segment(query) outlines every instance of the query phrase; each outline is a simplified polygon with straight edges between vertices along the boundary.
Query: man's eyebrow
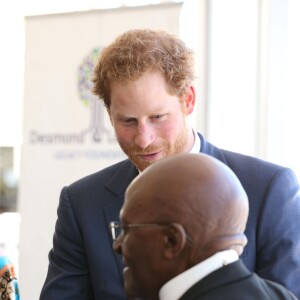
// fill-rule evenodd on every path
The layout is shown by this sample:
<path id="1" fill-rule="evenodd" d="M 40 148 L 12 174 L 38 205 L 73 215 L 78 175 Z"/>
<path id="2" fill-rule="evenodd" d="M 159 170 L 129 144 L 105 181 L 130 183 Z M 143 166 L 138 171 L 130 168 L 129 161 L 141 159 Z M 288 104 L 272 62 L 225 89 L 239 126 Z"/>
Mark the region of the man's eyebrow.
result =
<path id="1" fill-rule="evenodd" d="M 115 116 L 115 117 L 120 118 L 133 118 L 133 119 L 136 117 L 124 114 L 117 113 Z"/>

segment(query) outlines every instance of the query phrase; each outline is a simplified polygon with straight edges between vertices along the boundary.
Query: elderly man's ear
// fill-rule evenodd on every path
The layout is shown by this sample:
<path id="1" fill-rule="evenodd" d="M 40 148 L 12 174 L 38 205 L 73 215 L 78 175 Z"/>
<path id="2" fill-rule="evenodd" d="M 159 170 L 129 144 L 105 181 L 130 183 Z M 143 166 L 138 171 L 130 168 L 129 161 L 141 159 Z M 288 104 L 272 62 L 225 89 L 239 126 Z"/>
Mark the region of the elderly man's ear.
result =
<path id="1" fill-rule="evenodd" d="M 175 258 L 179 256 L 182 252 L 187 242 L 187 236 L 185 231 L 182 225 L 177 223 L 173 223 L 164 230 L 164 258 L 168 260 L 174 259 Z"/>

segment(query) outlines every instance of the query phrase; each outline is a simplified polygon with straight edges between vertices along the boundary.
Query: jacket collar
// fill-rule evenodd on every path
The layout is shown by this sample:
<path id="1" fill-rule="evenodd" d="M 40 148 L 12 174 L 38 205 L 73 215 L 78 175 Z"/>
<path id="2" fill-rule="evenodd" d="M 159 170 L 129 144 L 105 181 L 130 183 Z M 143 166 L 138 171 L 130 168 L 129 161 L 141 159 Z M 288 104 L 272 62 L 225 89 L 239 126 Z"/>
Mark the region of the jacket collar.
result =
<path id="1" fill-rule="evenodd" d="M 119 163 L 119 167 L 108 182 L 106 186 L 108 190 L 109 190 L 114 194 L 117 196 L 125 193 L 126 189 L 133 179 L 138 175 L 138 171 L 131 161 L 128 159 L 125 160 Z"/>

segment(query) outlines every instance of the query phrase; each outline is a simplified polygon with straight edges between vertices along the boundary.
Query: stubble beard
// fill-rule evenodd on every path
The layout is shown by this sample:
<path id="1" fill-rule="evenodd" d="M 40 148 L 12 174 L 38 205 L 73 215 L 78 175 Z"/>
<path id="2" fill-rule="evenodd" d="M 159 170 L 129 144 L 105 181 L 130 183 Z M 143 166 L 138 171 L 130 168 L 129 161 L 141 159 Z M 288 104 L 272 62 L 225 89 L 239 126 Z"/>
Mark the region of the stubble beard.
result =
<path id="1" fill-rule="evenodd" d="M 186 151 L 187 147 L 188 139 L 188 130 L 187 125 L 185 121 L 183 121 L 183 126 L 175 141 L 171 144 L 167 142 L 164 142 L 158 145 L 151 145 L 144 149 L 137 146 L 127 147 L 124 146 L 119 143 L 119 144 L 123 151 L 133 163 L 139 171 L 145 170 L 148 166 L 165 157 L 181 153 Z M 139 155 L 153 153 L 161 151 L 165 154 L 159 159 L 146 161 L 137 156 L 136 153 L 139 153 Z"/>

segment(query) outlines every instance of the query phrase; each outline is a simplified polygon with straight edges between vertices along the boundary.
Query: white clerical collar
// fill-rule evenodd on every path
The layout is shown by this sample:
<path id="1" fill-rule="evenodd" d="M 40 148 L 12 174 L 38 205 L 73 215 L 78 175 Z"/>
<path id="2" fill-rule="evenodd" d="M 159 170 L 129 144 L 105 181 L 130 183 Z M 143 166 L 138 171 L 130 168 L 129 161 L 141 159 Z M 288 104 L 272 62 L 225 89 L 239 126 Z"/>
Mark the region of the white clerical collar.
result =
<path id="1" fill-rule="evenodd" d="M 175 277 L 162 286 L 159 292 L 159 300 L 177 300 L 190 288 L 199 281 L 214 271 L 222 267 L 238 260 L 238 253 L 234 250 L 226 250 L 215 254 L 209 258 L 198 264 L 189 269 Z"/>

